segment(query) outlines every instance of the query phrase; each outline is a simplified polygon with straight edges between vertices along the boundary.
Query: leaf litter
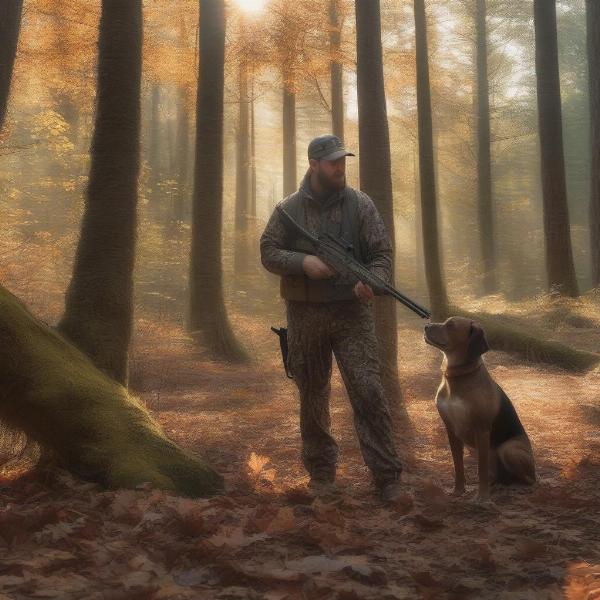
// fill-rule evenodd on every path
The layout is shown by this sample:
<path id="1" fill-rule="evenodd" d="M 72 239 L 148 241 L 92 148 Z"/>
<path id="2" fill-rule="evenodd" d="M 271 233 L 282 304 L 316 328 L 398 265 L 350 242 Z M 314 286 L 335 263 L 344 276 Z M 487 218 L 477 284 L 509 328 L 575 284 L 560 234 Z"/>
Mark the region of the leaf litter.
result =
<path id="1" fill-rule="evenodd" d="M 267 366 L 226 367 L 197 358 L 192 360 L 183 348 L 176 364 L 166 371 L 178 375 L 178 384 L 161 394 L 160 409 L 153 412 L 167 433 L 180 445 L 203 455 L 226 476 L 227 493 L 207 499 L 190 499 L 141 485 L 139 489 L 108 491 L 59 470 L 5 474 L 0 481 L 0 598 L 128 599 L 206 599 L 327 600 L 427 598 L 540 598 L 578 600 L 600 597 L 600 442 L 592 435 L 599 427 L 581 407 L 597 394 L 598 376 L 574 377 L 557 370 L 526 366 L 499 352 L 485 358 L 489 369 L 513 400 L 532 439 L 537 458 L 539 481 L 533 488 L 494 488 L 489 506 L 476 503 L 476 457 L 465 455 L 469 486 L 464 497 L 451 497 L 452 469 L 450 454 L 433 401 L 439 374 L 438 357 L 426 348 L 422 357 L 407 353 L 405 363 L 406 414 L 413 427 L 398 426 L 398 447 L 403 460 L 406 494 L 393 505 L 385 507 L 376 496 L 357 447 L 350 408 L 337 370 L 332 381 L 333 434 L 341 446 L 337 492 L 316 498 L 307 490 L 307 477 L 301 465 L 296 392 L 280 375 L 277 355 L 273 354 Z M 203 374 L 202 391 L 185 387 L 186 368 Z M 152 410 L 153 390 L 147 389 L 140 395 Z M 250 331 L 256 323 L 241 319 L 237 325 Z M 418 334 L 407 328 L 405 336 Z M 155 369 L 140 363 L 149 373 Z"/>

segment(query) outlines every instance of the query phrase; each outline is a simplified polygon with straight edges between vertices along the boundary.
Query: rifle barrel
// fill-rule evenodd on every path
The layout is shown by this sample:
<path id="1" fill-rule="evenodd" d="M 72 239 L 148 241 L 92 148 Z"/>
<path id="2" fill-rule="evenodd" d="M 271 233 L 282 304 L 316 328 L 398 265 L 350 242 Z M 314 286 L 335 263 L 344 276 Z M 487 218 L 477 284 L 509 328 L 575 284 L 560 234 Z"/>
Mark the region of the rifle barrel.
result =
<path id="1" fill-rule="evenodd" d="M 423 318 L 431 318 L 431 313 L 427 309 L 421 306 L 409 298 L 405 296 L 397 290 L 391 286 L 387 286 L 386 292 L 412 310 L 417 314 Z"/>

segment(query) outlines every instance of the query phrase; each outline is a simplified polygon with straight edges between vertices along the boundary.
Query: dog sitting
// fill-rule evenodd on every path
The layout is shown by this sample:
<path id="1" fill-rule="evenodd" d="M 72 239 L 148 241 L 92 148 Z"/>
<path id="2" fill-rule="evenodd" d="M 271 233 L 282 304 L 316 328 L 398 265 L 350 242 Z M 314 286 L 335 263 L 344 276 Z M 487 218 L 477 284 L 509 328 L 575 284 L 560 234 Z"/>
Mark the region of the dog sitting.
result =
<path id="1" fill-rule="evenodd" d="M 465 487 L 463 456 L 464 445 L 477 449 L 478 459 L 479 500 L 489 500 L 490 480 L 495 483 L 509 484 L 514 483 L 533 484 L 536 478 L 533 453 L 530 441 L 512 403 L 506 394 L 490 375 L 481 357 L 489 348 L 483 329 L 476 322 L 462 317 L 450 317 L 443 323 L 431 323 L 424 327 L 424 338 L 427 343 L 441 350 L 444 354 L 442 365 L 443 377 L 436 395 L 436 404 L 440 415 L 446 427 L 455 469 L 455 494 L 463 494 Z"/>

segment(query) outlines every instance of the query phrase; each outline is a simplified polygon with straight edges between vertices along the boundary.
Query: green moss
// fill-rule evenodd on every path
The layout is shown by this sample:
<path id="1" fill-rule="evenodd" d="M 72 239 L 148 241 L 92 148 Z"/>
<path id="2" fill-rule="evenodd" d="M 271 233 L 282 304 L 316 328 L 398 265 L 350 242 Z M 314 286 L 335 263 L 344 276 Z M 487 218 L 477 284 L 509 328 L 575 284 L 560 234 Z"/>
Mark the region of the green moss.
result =
<path id="1" fill-rule="evenodd" d="M 122 386 L 105 375 L 80 351 L 47 325 L 35 319 L 23 304 L 5 289 L 0 286 L 0 418 L 8 424 L 22 430 L 44 446 L 53 449 L 65 467 L 84 478 L 95 480 L 109 487 L 133 487 L 143 481 L 190 496 L 204 496 L 221 490 L 223 481 L 220 475 L 201 460 L 186 453 L 166 438 L 145 407 Z"/>
<path id="2" fill-rule="evenodd" d="M 576 349 L 559 342 L 543 339 L 543 334 L 530 328 L 530 332 L 516 329 L 509 319 L 503 316 L 477 312 L 472 313 L 451 305 L 445 318 L 455 315 L 473 319 L 482 325 L 491 348 L 514 353 L 526 360 L 556 365 L 570 371 L 583 372 L 596 366 L 600 361 L 600 354 Z"/>

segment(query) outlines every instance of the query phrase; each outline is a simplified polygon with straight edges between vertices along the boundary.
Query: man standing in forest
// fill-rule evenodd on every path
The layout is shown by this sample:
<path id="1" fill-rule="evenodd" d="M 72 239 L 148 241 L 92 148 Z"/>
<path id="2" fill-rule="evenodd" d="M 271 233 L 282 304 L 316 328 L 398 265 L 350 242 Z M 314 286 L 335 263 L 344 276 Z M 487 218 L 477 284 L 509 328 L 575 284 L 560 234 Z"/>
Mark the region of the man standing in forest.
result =
<path id="1" fill-rule="evenodd" d="M 363 457 L 373 476 L 374 481 L 383 501 L 393 501 L 402 494 L 400 483 L 401 464 L 394 445 L 390 412 L 381 381 L 372 309 L 373 290 L 366 284 L 349 282 L 318 258 L 310 244 L 288 229 L 275 209 L 260 239 L 261 262 L 266 269 L 281 276 L 281 296 L 285 299 L 288 329 L 289 366 L 300 393 L 300 421 L 303 463 L 310 476 L 310 486 L 317 494 L 334 490 L 338 446 L 330 433 L 329 395 L 333 351 L 353 408 L 355 425 Z M 381 216 L 367 194 L 346 185 L 345 156 L 355 156 L 346 150 L 338 137 L 327 134 L 313 139 L 308 146 L 309 168 L 298 190 L 279 203 L 302 227 L 319 235 L 328 232 L 351 242 L 353 256 L 386 281 L 391 281 L 392 247 Z"/>

